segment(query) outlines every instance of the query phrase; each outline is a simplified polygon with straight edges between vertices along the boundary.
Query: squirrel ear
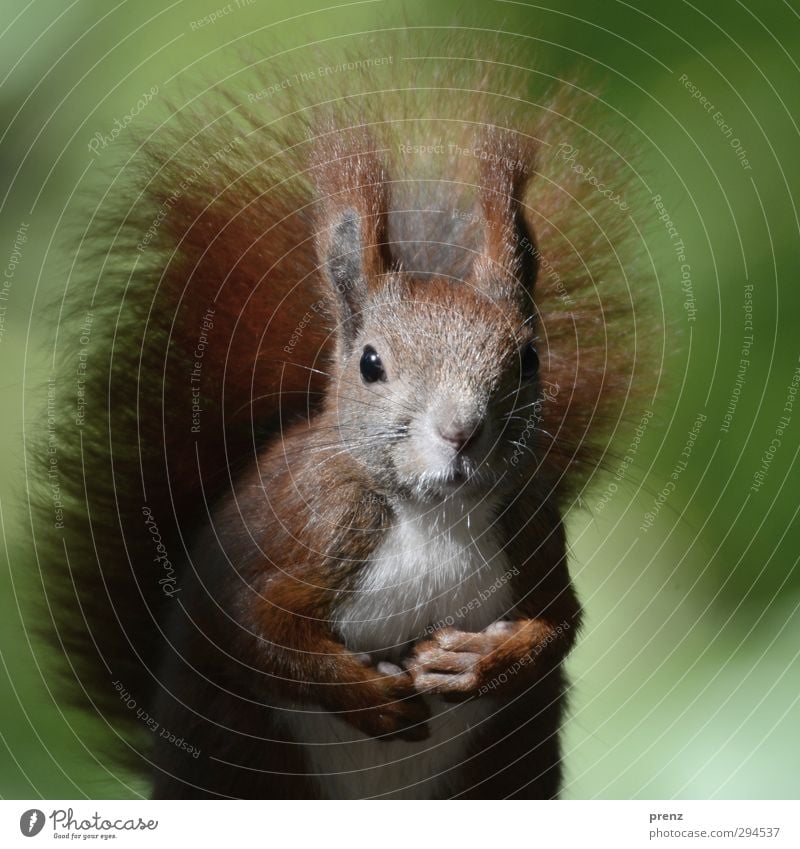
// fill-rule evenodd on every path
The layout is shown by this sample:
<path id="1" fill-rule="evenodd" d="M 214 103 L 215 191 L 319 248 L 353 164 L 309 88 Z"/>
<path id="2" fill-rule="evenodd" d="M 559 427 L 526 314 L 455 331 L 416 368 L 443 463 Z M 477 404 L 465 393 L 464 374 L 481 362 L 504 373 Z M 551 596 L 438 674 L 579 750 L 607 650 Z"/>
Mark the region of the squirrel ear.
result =
<path id="1" fill-rule="evenodd" d="M 496 127 L 485 129 L 479 163 L 479 196 L 486 223 L 483 248 L 475 263 L 473 274 L 476 283 L 494 294 L 523 302 L 528 309 L 538 270 L 538 251 L 525 217 L 523 198 L 535 168 L 537 147 L 536 140 Z"/>
<path id="2" fill-rule="evenodd" d="M 341 325 L 341 336 L 345 349 L 357 331 L 361 312 L 370 289 L 377 286 L 380 277 L 391 265 L 386 243 L 387 175 L 375 141 L 365 128 L 351 128 L 345 132 L 327 127 L 315 139 L 315 157 L 318 163 L 312 170 L 317 196 L 318 246 L 320 263 L 324 268 L 328 291 L 334 301 Z"/>

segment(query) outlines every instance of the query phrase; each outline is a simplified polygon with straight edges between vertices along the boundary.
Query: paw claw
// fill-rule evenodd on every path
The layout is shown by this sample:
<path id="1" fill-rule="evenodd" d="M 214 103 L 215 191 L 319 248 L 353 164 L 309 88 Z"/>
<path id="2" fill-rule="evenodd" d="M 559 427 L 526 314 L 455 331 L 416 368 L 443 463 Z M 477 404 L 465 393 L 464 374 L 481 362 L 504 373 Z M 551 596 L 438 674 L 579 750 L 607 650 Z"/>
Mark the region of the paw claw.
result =
<path id="1" fill-rule="evenodd" d="M 507 620 L 499 620 L 492 623 L 485 629 L 485 632 L 493 636 L 510 636 L 516 629 L 515 623 Z"/>

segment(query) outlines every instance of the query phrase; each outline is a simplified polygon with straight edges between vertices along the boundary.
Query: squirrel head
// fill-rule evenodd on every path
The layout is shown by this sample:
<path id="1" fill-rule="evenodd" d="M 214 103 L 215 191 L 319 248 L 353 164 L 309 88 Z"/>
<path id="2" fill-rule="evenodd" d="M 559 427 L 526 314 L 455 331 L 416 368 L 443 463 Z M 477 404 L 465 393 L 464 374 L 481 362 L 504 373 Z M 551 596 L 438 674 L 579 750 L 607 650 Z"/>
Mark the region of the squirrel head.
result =
<path id="1" fill-rule="evenodd" d="M 520 198 L 528 164 L 502 155 L 501 151 L 481 170 L 480 199 L 485 230 L 482 249 L 478 252 L 469 279 L 420 278 L 392 266 L 385 233 L 386 181 L 381 165 L 370 155 L 361 155 L 336 174 L 338 185 L 325 196 L 326 220 L 320 227 L 319 250 L 336 337 L 327 404 L 335 419 L 340 443 L 338 450 L 360 464 L 383 491 L 396 496 L 421 499 L 505 493 L 519 483 L 519 474 L 537 464 L 538 422 L 541 400 L 535 339 L 536 319 L 532 298 L 537 255 L 522 212 Z"/>

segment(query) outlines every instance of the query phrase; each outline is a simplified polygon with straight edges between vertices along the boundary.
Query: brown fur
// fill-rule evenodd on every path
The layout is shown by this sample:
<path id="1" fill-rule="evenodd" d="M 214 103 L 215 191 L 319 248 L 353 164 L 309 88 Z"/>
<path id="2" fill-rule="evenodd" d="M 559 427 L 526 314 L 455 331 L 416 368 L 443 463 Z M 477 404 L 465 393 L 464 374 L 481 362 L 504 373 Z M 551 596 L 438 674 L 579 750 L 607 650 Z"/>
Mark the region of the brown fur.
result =
<path id="1" fill-rule="evenodd" d="M 474 655 L 469 685 L 448 683 L 449 692 L 475 694 L 517 663 L 521 670 L 491 692 L 503 701 L 494 727 L 475 735 L 473 757 L 459 769 L 457 796 L 555 796 L 561 779 L 558 734 L 566 693 L 561 662 L 573 644 L 581 615 L 568 575 L 561 514 L 591 476 L 634 380 L 625 335 L 627 291 L 615 280 L 614 249 L 621 247 L 624 221 L 594 233 L 592 221 L 610 219 L 593 190 L 562 163 L 541 164 L 545 118 L 554 134 L 571 128 L 572 96 L 498 114 L 491 75 L 428 102 L 400 93 L 381 101 L 343 100 L 264 128 L 262 116 L 218 117 L 210 132 L 186 116 L 173 136 L 144 148 L 140 200 L 98 237 L 105 256 L 139 257 L 131 284 L 128 264 L 111 265 L 97 309 L 102 324 L 91 390 L 93 419 L 61 454 L 67 529 L 52 539 L 47 563 L 62 604 L 56 630 L 93 710 L 129 734 L 134 762 L 150 762 L 151 746 L 132 713 L 121 704 L 114 681 L 203 753 L 197 762 L 172 744 L 158 743 L 151 768 L 156 796 L 314 796 L 315 785 L 305 779 L 302 752 L 283 732 L 280 699 L 322 705 L 371 735 L 424 735 L 423 677 L 460 669 Z M 420 337 L 403 337 L 402 321 L 435 323 L 436 312 L 459 310 L 490 330 L 468 355 L 508 363 L 521 343 L 537 338 L 541 384 L 558 389 L 546 397 L 536 441 L 536 467 L 504 501 L 498 519 L 508 560 L 518 566 L 516 622 L 504 636 L 437 633 L 397 675 L 381 675 L 347 651 L 331 628 L 330 612 L 393 521 L 386 478 L 344 453 L 321 462 L 343 420 L 336 393 L 367 402 L 360 388 L 344 381 L 349 356 L 341 317 L 367 296 L 385 300 L 386 329 L 413 354 Z M 348 210 L 358 221 L 363 284 L 337 295 L 324 266 Z M 448 138 L 498 157 L 444 156 L 418 176 L 397 149 L 397 134 L 412 140 Z M 179 573 L 179 595 L 164 597 L 141 507 L 149 507 Z M 209 305 L 216 311 L 202 367 L 200 432 L 191 432 L 193 352 Z M 160 207 L 168 211 L 142 252 L 138 247 Z M 238 137 L 241 141 L 206 169 L 208 157 Z M 599 169 L 602 152 L 587 143 L 586 154 Z M 553 284 L 553 268 L 569 293 L 569 304 Z M 64 542 L 76 577 L 67 583 Z M 434 214 L 443 196 L 453 209 Z M 590 256 L 575 250 L 591 243 Z"/>

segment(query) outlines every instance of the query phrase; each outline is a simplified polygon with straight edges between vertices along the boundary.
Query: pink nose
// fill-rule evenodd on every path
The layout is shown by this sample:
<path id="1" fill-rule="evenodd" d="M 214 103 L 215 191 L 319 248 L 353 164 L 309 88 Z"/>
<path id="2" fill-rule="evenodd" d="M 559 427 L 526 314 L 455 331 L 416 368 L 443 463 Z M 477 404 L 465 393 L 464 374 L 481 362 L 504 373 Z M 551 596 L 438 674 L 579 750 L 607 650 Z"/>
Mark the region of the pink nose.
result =
<path id="1" fill-rule="evenodd" d="M 438 432 L 440 437 L 454 448 L 458 452 L 462 452 L 477 440 L 482 430 L 482 421 L 475 425 L 469 426 L 464 426 L 456 424 L 451 424 L 447 426 L 438 426 Z"/>

